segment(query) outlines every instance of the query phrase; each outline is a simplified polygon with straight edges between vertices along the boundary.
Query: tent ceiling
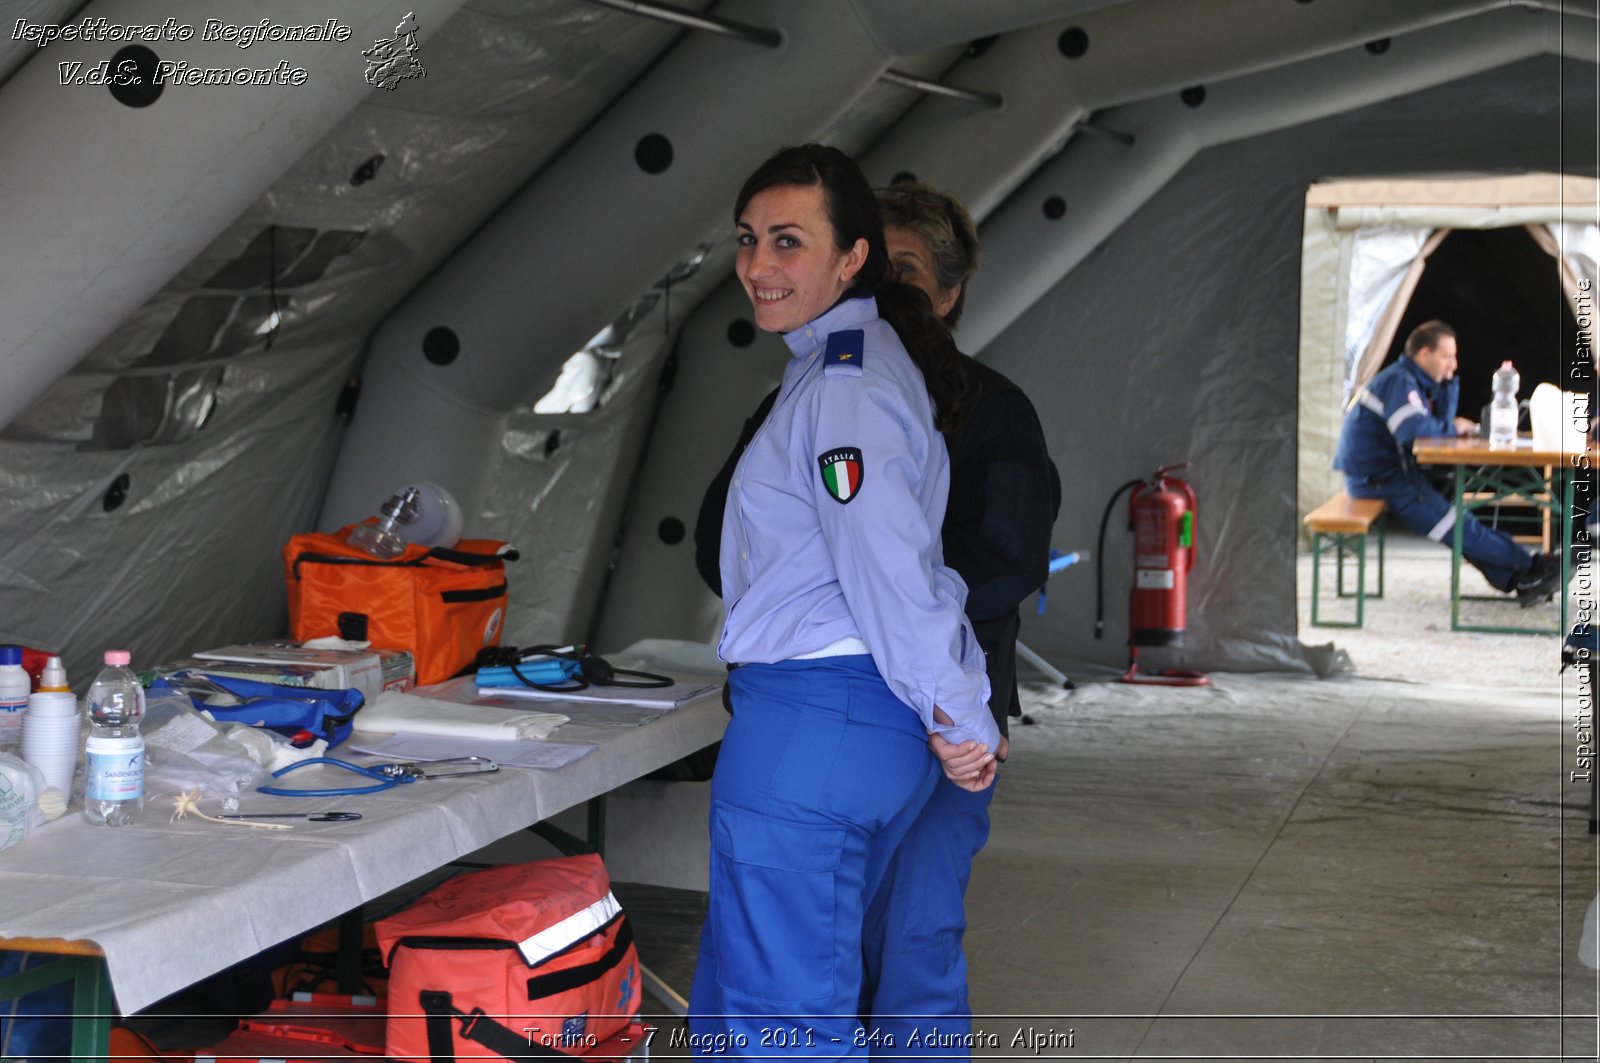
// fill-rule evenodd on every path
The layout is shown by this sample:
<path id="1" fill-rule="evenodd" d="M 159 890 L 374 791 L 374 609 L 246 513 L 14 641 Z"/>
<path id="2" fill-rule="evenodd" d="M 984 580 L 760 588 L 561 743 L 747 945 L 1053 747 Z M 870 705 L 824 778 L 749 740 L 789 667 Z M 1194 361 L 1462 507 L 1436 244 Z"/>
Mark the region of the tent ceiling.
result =
<path id="1" fill-rule="evenodd" d="M 779 49 L 704 36 L 579 0 L 418 0 L 427 75 L 389 93 L 367 88 L 301 115 L 304 99 L 252 112 L 246 97 L 191 96 L 182 122 L 108 103 L 100 91 L 70 97 L 50 83 L 65 47 L 29 56 L 22 42 L 0 41 L 0 133 L 44 149 L 0 155 L 0 190 L 14 252 L 0 258 L 0 363 L 8 367 L 0 446 L 23 447 L 66 486 L 43 500 L 33 479 L 0 484 L 0 536 L 22 541 L 46 526 L 68 554 L 132 556 L 114 527 L 94 544 L 72 543 L 69 520 L 97 509 L 111 472 L 132 470 L 135 504 L 156 505 L 138 486 L 156 480 L 176 512 L 203 508 L 189 492 L 204 481 L 214 503 L 202 560 L 250 546 L 270 554 L 284 529 L 314 520 L 340 440 L 328 420 L 375 332 L 421 304 L 414 297 L 515 198 L 533 194 L 545 211 L 497 263 L 497 304 L 526 303 L 524 321 L 497 354 L 506 377 L 468 379 L 480 364 L 464 359 L 449 387 L 434 387 L 415 335 L 406 336 L 396 389 L 446 395 L 441 407 L 482 430 L 464 464 L 493 448 L 505 410 L 544 391 L 567 355 L 708 242 L 707 271 L 726 269 L 726 202 L 748 164 L 783 142 L 822 137 L 861 154 L 877 179 L 908 168 L 960 192 L 986 216 L 987 274 L 964 331 L 977 347 L 1012 324 L 1201 148 L 1406 94 L 1528 55 L 1593 51 L 1594 0 L 1565 0 L 1563 20 L 1547 4 L 1509 0 L 1207 0 L 1014 0 L 1001 4 L 951 0 L 674 0 L 679 6 L 786 31 Z M 113 387 L 192 411 L 186 441 L 162 409 L 144 449 L 114 450 L 139 432 L 101 417 Z M 999 109 L 929 97 L 876 80 L 888 67 L 1005 97 Z M 86 161 L 52 168 L 76 144 L 103 154 L 125 140 L 156 168 L 98 175 Z M 105 0 L 23 0 L 15 16 L 46 23 L 123 9 Z M 641 179 L 635 146 L 669 126 L 679 155 L 663 180 Z M 396 485 L 384 466 L 346 493 L 344 519 Z M 367 29 L 377 3 L 298 4 Z M 1066 189 L 1068 225 L 1041 227 L 1038 204 Z M 367 419 L 383 416 L 372 372 L 346 453 Z M 1072 191 L 1089 178 L 1124 195 L 1106 209 Z M 233 623 L 238 636 L 272 630 L 270 605 Z M 206 373 L 223 380 L 213 406 L 184 398 Z M 263 492 L 283 491 L 277 523 L 253 521 Z M 675 299 L 659 319 L 664 343 L 692 308 Z M 88 564 L 81 580 L 114 586 L 129 570 Z M 793 61 L 801 46 L 839 65 L 838 76 Z M 61 285 L 111 279 L 117 291 L 83 298 Z M 360 74 L 324 48 L 328 85 Z M 1086 119 L 1138 142 L 1074 136 Z M 298 430 L 299 468 L 277 468 L 295 448 L 269 433 Z M 616 529 L 580 524 L 573 532 L 608 547 Z M 1210 96 L 1198 112 L 1176 93 L 1202 84 Z M 28 604 L 6 581 L 0 599 L 18 617 Z M 284 139 L 262 161 L 248 156 L 267 133 Z M 88 616 L 52 631 L 92 635 L 98 621 Z M 191 186 L 164 186 L 159 165 L 194 178 Z M 126 615 L 137 615 L 136 594 L 108 592 Z M 424 436 L 436 448 L 458 441 L 443 427 Z M 174 239 L 156 250 L 133 223 Z M 65 237 L 80 215 L 96 220 L 73 242 Z M 1376 37 L 1392 42 L 1386 56 L 1359 48 Z M 675 64 L 683 75 L 664 85 L 650 79 Z M 25 365 L 48 365 L 48 378 L 24 379 Z M 421 436 L 418 425 L 396 416 L 394 430 Z M 986 48 L 964 48 L 969 39 L 999 34 Z M 231 465 L 232 488 L 209 474 Z M 649 418 L 648 394 L 631 416 Z M 76 448 L 111 445 L 96 458 Z M 184 608 L 175 590 L 162 609 Z"/>

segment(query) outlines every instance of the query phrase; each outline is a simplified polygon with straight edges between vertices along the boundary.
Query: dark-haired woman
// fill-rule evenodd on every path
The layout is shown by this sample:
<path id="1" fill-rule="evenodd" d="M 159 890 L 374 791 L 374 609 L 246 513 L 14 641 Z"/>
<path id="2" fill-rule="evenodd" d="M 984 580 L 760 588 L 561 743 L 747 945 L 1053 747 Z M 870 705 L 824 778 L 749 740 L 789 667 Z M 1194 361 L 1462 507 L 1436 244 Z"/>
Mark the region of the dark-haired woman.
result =
<path id="1" fill-rule="evenodd" d="M 942 530 L 944 560 L 968 585 L 967 615 L 986 657 L 992 712 L 1004 739 L 1008 715 L 1020 715 L 1015 668 L 1020 603 L 1045 579 L 1050 531 L 1060 503 L 1060 485 L 1033 405 L 1015 384 L 988 366 L 967 360 L 964 384 L 952 398 L 953 416 L 945 432 L 951 460 L 950 493 Z M 966 922 L 963 902 L 974 858 L 988 839 L 990 789 L 972 793 L 942 779 L 902 841 L 868 912 L 864 934 L 866 972 L 861 1013 L 868 1020 L 876 1055 L 934 1054 L 955 1059 L 971 1024 L 963 943 Z M 959 201 L 919 182 L 900 183 L 878 191 L 891 266 L 899 279 L 925 293 L 935 314 L 952 330 L 958 324 L 981 253 L 975 223 Z M 773 406 L 774 390 L 749 419 L 733 453 L 706 492 L 695 533 L 697 566 L 711 588 L 719 592 L 719 531 L 734 464 Z"/>
<path id="2" fill-rule="evenodd" d="M 791 355 L 775 404 L 733 470 L 722 529 L 720 578 L 727 612 L 719 653 L 738 667 L 730 676 L 734 713 L 721 748 L 712 790 L 710 904 L 691 1001 L 690 1031 L 709 1054 L 864 1056 L 871 1050 L 857 1016 L 863 988 L 863 924 L 902 837 L 922 810 L 940 774 L 970 792 L 992 785 L 999 735 L 990 712 L 982 655 L 964 612 L 965 586 L 941 561 L 940 531 L 948 488 L 948 458 L 930 399 L 959 386 L 958 355 L 921 294 L 892 283 L 876 197 L 852 161 L 834 149 L 807 145 L 778 152 L 749 177 L 737 200 L 738 272 L 760 328 L 782 333 Z"/>

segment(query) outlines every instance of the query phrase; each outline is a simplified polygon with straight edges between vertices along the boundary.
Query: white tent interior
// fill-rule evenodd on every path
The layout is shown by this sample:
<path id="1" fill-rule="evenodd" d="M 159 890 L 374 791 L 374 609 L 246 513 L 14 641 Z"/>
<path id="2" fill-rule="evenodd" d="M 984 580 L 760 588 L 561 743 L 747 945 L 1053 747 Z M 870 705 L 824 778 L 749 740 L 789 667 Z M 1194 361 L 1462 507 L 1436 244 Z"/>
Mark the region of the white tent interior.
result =
<path id="1" fill-rule="evenodd" d="M 1556 843 L 1583 827 L 1549 731 L 1567 731 L 1545 689 L 1301 680 L 1340 659 L 1296 632 L 1297 500 L 1325 467 L 1352 316 L 1340 254 L 1357 235 L 1305 199 L 1330 179 L 1549 174 L 1590 179 L 1554 193 L 1561 219 L 1593 222 L 1600 165 L 1597 0 L 215 0 L 11 0 L 0 50 L 0 639 L 62 652 L 80 690 L 106 646 L 128 646 L 140 666 L 286 630 L 282 548 L 292 534 L 362 520 L 407 481 L 435 481 L 462 502 L 467 535 L 516 544 L 505 642 L 587 641 L 604 653 L 648 637 L 710 641 L 721 610 L 693 568 L 691 530 L 704 487 L 784 361 L 780 341 L 756 333 L 732 267 L 731 203 L 742 177 L 780 145 L 820 139 L 855 153 L 876 185 L 908 172 L 963 197 L 981 223 L 984 257 L 957 340 L 1032 396 L 1066 490 L 1053 541 L 1062 550 L 1090 548 L 1115 485 L 1181 460 L 1200 498 L 1187 644 L 1151 661 L 1223 673 L 1201 699 L 1141 702 L 1151 691 L 1108 683 L 1038 698 L 1040 726 L 1024 729 L 970 898 L 975 1007 L 997 1013 L 1092 1013 L 1082 1052 L 1223 1058 L 1318 1053 L 1373 1059 L 1448 1012 L 1427 1045 L 1555 1056 L 1572 1013 L 1593 1056 L 1593 1002 L 1573 965 L 1541 963 L 1576 933 L 1590 889 L 1566 890 L 1594 848 Z M 1093 637 L 1096 588 L 1090 565 L 1053 576 L 1043 616 L 1024 603 L 1024 642 L 1077 677 L 1120 673 L 1131 544 L 1117 531 L 1104 549 L 1107 638 Z M 670 859 L 703 875 L 703 824 L 646 780 L 612 802 L 617 878 Z M 222 72 L 289 69 L 300 84 L 167 84 L 161 91 L 117 92 L 82 73 L 124 59 Z M 334 24 L 333 39 L 84 39 L 90 25 L 254 28 Z M 374 88 L 360 53 L 414 20 L 424 76 Z M 579 350 L 577 399 L 535 412 Z M 98 888 L 120 895 L 119 864 L 109 860 Z M 1329 1031 L 1365 1013 L 1358 1042 Z"/>
<path id="2" fill-rule="evenodd" d="M 291 533 L 361 519 L 409 479 L 440 482 L 463 502 L 469 534 L 517 543 L 508 642 L 586 639 L 604 650 L 647 636 L 710 639 L 719 605 L 697 582 L 686 537 L 703 485 L 781 363 L 770 337 L 753 337 L 730 267 L 729 205 L 740 177 L 780 144 L 822 138 L 856 152 L 876 182 L 909 171 L 964 197 L 981 220 L 985 258 L 958 341 L 1033 395 L 1067 488 L 1055 540 L 1064 549 L 1088 546 L 1113 485 L 1173 461 L 1192 460 L 1201 547 L 1183 664 L 1210 669 L 1313 668 L 1294 621 L 1298 289 L 1305 188 L 1332 175 L 1557 172 L 1596 176 L 1596 4 L 1571 0 L 1214 0 L 1021 0 L 1006 4 L 897 0 L 728 0 L 674 5 L 709 15 L 733 36 L 639 16 L 653 5 L 572 0 L 431 0 L 273 5 L 275 24 L 339 22 L 348 41 L 154 41 L 151 58 L 227 69 L 284 63 L 307 72 L 300 86 L 169 85 L 155 97 L 127 100 L 95 84 L 63 84 L 63 64 L 111 60 L 127 42 L 29 38 L 16 25 L 197 23 L 193 7 L 174 0 L 23 0 L 0 56 L 0 178 L 6 253 L 0 255 L 0 638 L 62 651 L 76 680 L 105 645 L 128 643 L 140 662 L 284 630 L 281 548 Z M 1094 583 L 1085 569 L 1055 579 L 1047 615 L 1027 618 L 1023 639 L 1049 658 L 1109 670 L 1123 662 L 1118 605 L 1109 606 L 1107 641 L 1089 636 Z M 569 357 L 610 323 L 603 400 L 588 413 L 533 413 Z M 426 75 L 384 92 L 363 82 L 360 48 L 390 35 L 413 11 Z M 1115 535 L 1106 551 L 1106 601 L 1125 598 L 1127 549 Z M 254 24 L 260 6 L 238 2 L 206 16 Z"/>

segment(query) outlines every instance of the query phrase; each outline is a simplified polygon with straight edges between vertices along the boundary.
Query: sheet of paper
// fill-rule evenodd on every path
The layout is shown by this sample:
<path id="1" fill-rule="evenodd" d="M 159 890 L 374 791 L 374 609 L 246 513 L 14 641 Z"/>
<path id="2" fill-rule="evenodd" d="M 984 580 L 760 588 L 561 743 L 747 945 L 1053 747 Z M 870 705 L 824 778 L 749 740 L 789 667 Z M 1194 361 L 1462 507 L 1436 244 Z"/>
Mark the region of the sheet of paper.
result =
<path id="1" fill-rule="evenodd" d="M 718 684 L 697 680 L 685 681 L 679 680 L 666 687 L 650 688 L 592 685 L 582 690 L 566 691 L 549 691 L 526 687 L 498 686 L 477 688 L 480 698 L 501 696 L 544 701 L 589 702 L 646 706 L 667 709 L 675 708 L 717 691 Z"/>
<path id="2" fill-rule="evenodd" d="M 368 742 L 351 743 L 350 750 L 402 761 L 428 762 L 466 756 L 483 756 L 503 766 L 531 768 L 558 768 L 582 758 L 594 749 L 593 745 L 573 743 L 522 741 L 501 741 L 399 733 Z"/>
<path id="3" fill-rule="evenodd" d="M 592 701 L 563 703 L 558 706 L 571 723 L 611 727 L 635 727 L 653 720 L 670 710 L 662 707 Z M 500 697 L 500 688 L 486 688 L 476 704 L 517 711 L 524 709 L 529 700 L 515 697 Z"/>

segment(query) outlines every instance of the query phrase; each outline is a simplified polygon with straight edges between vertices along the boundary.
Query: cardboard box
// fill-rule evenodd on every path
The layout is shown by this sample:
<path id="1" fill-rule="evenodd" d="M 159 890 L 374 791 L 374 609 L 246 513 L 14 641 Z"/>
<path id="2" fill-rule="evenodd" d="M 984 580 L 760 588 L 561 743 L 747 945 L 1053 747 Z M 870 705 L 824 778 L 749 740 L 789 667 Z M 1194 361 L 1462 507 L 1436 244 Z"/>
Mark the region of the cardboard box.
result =
<path id="1" fill-rule="evenodd" d="M 385 690 L 405 690 L 414 684 L 414 670 L 410 653 L 396 650 L 346 650 L 305 648 L 287 640 L 272 640 L 197 652 L 190 658 L 167 666 L 163 672 L 191 668 L 218 675 L 321 689 L 358 689 L 369 701 Z"/>

